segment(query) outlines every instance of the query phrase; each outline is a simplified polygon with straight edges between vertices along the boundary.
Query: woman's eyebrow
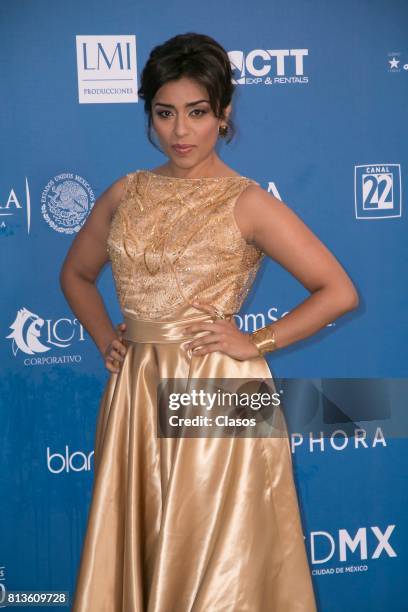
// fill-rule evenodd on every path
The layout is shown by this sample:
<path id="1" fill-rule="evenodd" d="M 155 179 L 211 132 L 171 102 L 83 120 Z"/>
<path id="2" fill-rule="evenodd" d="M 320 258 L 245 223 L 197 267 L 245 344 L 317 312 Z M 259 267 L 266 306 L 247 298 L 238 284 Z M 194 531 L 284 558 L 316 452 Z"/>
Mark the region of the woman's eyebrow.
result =
<path id="1" fill-rule="evenodd" d="M 205 99 L 201 99 L 196 101 L 190 102 L 185 104 L 186 107 L 194 106 L 202 102 L 206 102 L 209 103 L 209 100 Z M 164 106 L 170 108 L 175 108 L 175 106 L 170 104 L 160 102 L 156 102 L 154 105 L 154 106 L 161 105 L 159 106 Z"/>

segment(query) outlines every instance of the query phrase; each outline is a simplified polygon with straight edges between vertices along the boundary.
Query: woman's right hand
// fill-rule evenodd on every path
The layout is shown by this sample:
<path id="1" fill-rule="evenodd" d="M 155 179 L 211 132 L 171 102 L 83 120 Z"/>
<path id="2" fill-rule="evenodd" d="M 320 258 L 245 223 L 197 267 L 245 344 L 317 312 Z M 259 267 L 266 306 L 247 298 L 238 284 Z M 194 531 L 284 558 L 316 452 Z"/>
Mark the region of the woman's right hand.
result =
<path id="1" fill-rule="evenodd" d="M 103 355 L 105 362 L 105 366 L 110 372 L 118 373 L 123 362 L 127 351 L 127 347 L 126 340 L 124 340 L 122 335 L 126 328 L 126 323 L 121 323 L 116 326 L 118 336 L 110 342 L 103 353 Z"/>

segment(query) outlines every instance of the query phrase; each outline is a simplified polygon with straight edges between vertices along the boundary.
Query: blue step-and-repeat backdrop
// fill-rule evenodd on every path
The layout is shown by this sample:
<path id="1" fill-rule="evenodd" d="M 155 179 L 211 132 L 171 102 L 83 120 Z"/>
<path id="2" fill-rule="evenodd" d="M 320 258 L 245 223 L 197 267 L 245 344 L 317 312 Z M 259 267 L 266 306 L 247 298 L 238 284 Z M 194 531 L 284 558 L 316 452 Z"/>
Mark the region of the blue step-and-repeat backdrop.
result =
<path id="1" fill-rule="evenodd" d="M 407 610 L 407 437 L 408 357 L 407 274 L 408 254 L 406 193 L 408 80 L 408 5 L 404 0 L 312 1 L 293 0 L 214 2 L 106 0 L 58 3 L 47 0 L 8 0 L 0 7 L 1 105 L 0 239 L 2 244 L 0 334 L 1 377 L 0 412 L 0 590 L 73 591 L 84 534 L 93 478 L 93 447 L 98 404 L 109 375 L 92 340 L 67 304 L 59 285 L 59 270 L 69 247 L 99 195 L 118 177 L 137 169 L 151 169 L 166 160 L 147 140 L 143 102 L 137 98 L 140 73 L 152 47 L 178 33 L 197 32 L 211 35 L 227 49 L 234 69 L 236 139 L 219 147 L 221 158 L 238 172 L 253 179 L 290 206 L 334 253 L 351 277 L 360 294 L 360 306 L 309 338 L 267 357 L 285 399 L 304 533 L 320 612 L 402 612 Z M 266 259 L 238 318 L 243 328 L 251 331 L 285 315 L 309 294 L 302 286 L 273 260 Z M 121 320 L 110 267 L 105 267 L 97 283 L 115 325 Z"/>

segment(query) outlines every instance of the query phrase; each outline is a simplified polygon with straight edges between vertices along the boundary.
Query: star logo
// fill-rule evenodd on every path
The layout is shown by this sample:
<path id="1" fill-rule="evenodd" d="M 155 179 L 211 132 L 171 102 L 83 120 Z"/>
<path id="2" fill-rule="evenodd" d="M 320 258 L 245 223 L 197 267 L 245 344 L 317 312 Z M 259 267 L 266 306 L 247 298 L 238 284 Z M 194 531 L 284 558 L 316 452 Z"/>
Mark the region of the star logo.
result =
<path id="1" fill-rule="evenodd" d="M 398 69 L 398 65 L 400 61 L 401 60 L 397 60 L 394 56 L 391 60 L 388 60 L 390 65 L 390 69 Z"/>

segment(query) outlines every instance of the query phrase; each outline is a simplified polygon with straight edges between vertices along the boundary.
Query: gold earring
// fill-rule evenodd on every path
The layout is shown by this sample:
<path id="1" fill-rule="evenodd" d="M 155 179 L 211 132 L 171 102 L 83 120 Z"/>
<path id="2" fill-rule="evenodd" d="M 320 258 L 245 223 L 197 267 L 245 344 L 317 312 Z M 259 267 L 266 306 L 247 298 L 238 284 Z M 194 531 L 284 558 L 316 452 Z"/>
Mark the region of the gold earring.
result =
<path id="1" fill-rule="evenodd" d="M 227 135 L 228 131 L 228 125 L 226 124 L 219 126 L 219 134 L 221 137 L 225 137 Z"/>

